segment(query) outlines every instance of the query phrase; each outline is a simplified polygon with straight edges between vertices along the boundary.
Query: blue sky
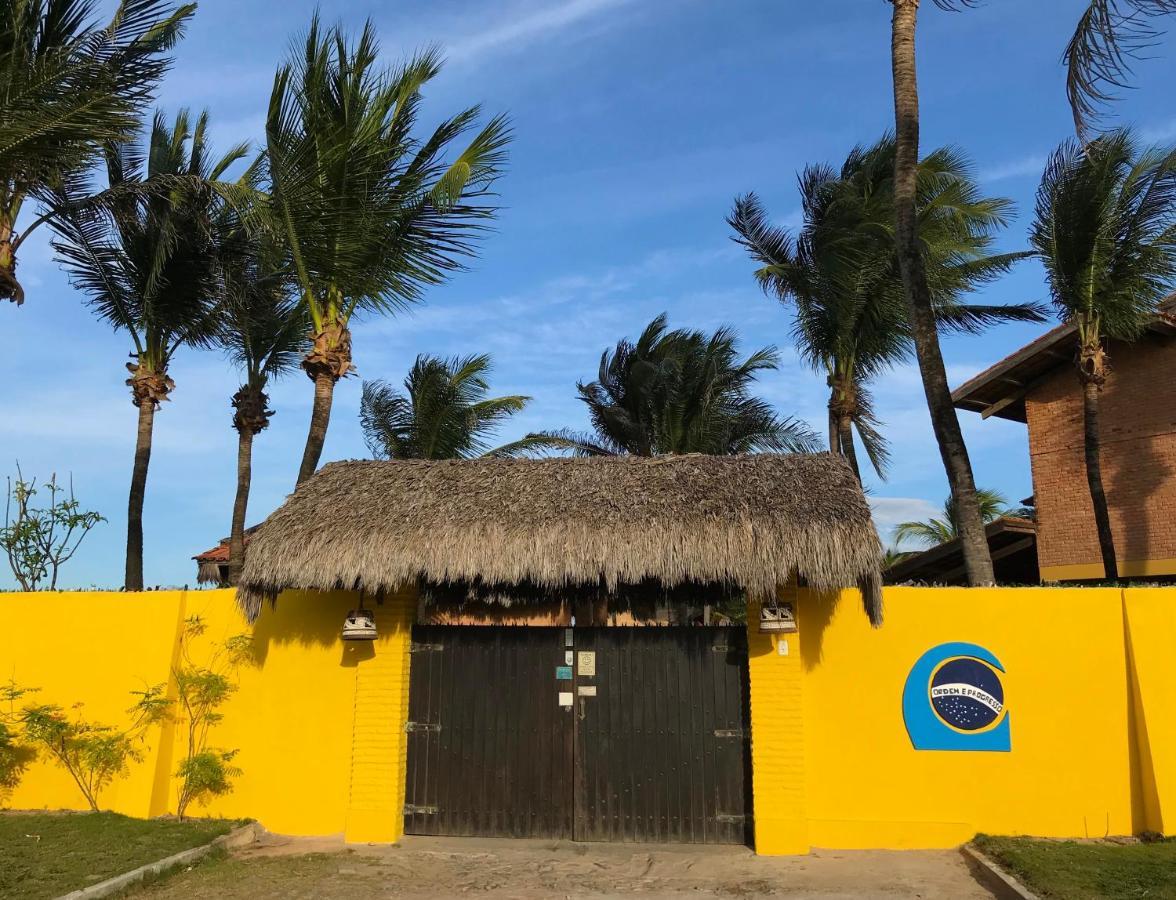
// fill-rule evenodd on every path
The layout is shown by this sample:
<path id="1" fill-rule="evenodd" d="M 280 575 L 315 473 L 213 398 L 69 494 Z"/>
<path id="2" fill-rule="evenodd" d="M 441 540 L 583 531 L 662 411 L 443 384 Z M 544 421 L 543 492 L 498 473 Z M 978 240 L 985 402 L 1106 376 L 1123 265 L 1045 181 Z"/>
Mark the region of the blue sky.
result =
<path id="1" fill-rule="evenodd" d="M 809 162 L 839 162 L 854 143 L 875 140 L 892 122 L 889 74 L 889 5 L 880 0 L 830 0 L 817 4 L 761 0 L 421 0 L 322 3 L 323 17 L 356 27 L 372 16 L 389 63 L 425 44 L 441 44 L 450 62 L 425 95 L 425 115 L 434 119 L 476 102 L 511 115 L 516 133 L 509 173 L 500 183 L 503 213 L 479 260 L 407 315 L 355 323 L 354 351 L 360 377 L 401 380 L 416 354 L 493 354 L 495 392 L 529 394 L 535 401 L 500 436 L 508 441 L 532 429 L 586 424 L 573 385 L 593 377 L 601 351 L 665 310 L 673 326 L 736 326 L 746 350 L 774 343 L 785 364 L 763 378 L 758 391 L 782 410 L 824 428 L 824 379 L 799 365 L 789 340 L 790 314 L 754 286 L 751 264 L 731 242 L 724 218 L 735 194 L 755 189 L 781 224 L 797 221 L 796 172 Z M 5 334 L 6 397 L 0 417 L 0 460 L 7 472 L 19 458 L 26 474 L 72 473 L 80 499 L 110 519 L 94 532 L 62 577 L 65 586 L 120 585 L 135 416 L 124 381 L 129 340 L 96 320 L 58 270 L 43 236 L 26 243 L 19 273 L 29 295 L 24 308 L 0 308 Z M 968 151 L 987 192 L 1016 200 L 1019 215 L 1001 238 L 1006 249 L 1023 247 L 1036 185 L 1046 154 L 1071 132 L 1059 56 L 1083 0 L 990 0 L 980 9 L 948 15 L 925 3 L 920 39 L 924 151 L 950 142 Z M 231 366 L 215 352 L 188 352 L 174 361 L 174 398 L 158 414 L 146 509 L 146 582 L 163 585 L 194 583 L 193 555 L 228 533 L 237 446 L 228 402 L 239 381 Z M 275 66 L 310 19 L 314 3 L 203 0 L 158 101 L 169 114 L 182 106 L 210 109 L 217 146 L 259 138 Z M 948 492 L 914 366 L 906 364 L 881 379 L 875 393 L 895 457 L 889 482 L 868 479 L 877 522 L 885 538 L 896 521 L 931 514 Z M 271 391 L 277 415 L 256 442 L 251 522 L 265 517 L 293 488 L 309 414 L 311 383 L 298 371 Z M 1019 500 L 1031 491 L 1025 430 L 1018 424 L 961 413 L 979 483 Z M 1114 110 L 1152 141 L 1176 141 L 1176 57 L 1169 41 L 1137 69 L 1136 86 Z M 984 336 L 945 340 L 950 379 L 955 385 L 1038 334 L 1044 326 L 1005 326 Z M 357 419 L 360 378 L 340 383 L 323 460 L 366 457 Z M 982 294 L 987 303 L 1047 299 L 1039 266 L 1029 263 Z"/>

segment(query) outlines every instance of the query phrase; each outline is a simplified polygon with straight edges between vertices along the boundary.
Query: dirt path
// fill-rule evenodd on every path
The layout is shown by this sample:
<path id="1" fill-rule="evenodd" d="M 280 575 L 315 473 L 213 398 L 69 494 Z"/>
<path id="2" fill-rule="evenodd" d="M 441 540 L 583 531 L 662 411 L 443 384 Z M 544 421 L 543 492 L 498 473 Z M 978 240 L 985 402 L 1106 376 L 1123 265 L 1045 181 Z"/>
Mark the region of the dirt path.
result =
<path id="1" fill-rule="evenodd" d="M 272 897 L 341 900 L 394 897 L 476 897 L 529 899 L 570 897 L 617 898 L 723 897 L 860 898 L 947 898 L 967 900 L 991 897 L 970 875 L 956 851 L 817 851 L 806 857 L 779 858 L 757 857 L 745 848 L 648 845 L 585 844 L 477 839 L 406 838 L 399 847 L 346 847 L 332 840 L 268 838 L 226 860 L 204 864 L 141 892 L 137 897 L 164 898 L 216 897 L 237 900 Z"/>

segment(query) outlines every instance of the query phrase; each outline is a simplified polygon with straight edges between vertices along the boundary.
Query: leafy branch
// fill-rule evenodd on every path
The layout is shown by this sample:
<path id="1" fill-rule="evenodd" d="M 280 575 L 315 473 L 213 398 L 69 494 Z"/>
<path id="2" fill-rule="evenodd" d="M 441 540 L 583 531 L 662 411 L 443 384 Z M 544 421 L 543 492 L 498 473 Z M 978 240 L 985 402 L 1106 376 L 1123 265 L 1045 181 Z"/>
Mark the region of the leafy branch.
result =
<path id="1" fill-rule="evenodd" d="M 186 727 L 186 749 L 175 775 L 181 780 L 177 804 L 177 817 L 182 820 L 191 801 L 227 794 L 232 788 L 231 779 L 241 773 L 232 763 L 237 751 L 209 746 L 209 731 L 224 719 L 220 709 L 236 688 L 230 676 L 251 657 L 252 641 L 248 634 L 237 635 L 218 645 L 207 664 L 201 665 L 193 661 L 191 654 L 193 641 L 205 633 L 208 626 L 200 616 L 187 618 L 181 638 L 180 662 L 173 670 L 180 716 Z"/>
<path id="2" fill-rule="evenodd" d="M 169 704 L 162 684 L 131 693 L 138 698 L 129 711 L 131 722 L 125 730 L 88 719 L 82 713 L 83 703 L 77 703 L 68 711 L 55 704 L 28 705 L 18 714 L 8 713 L 9 723 L 18 727 L 23 742 L 42 751 L 69 773 L 92 811 L 98 811 L 101 791 L 116 777 L 125 774 L 128 763 L 142 759 L 141 741 L 146 731 L 166 717 Z M 8 698 L 11 702 L 37 689 L 19 688 L 13 680 L 0 694 L 0 699 Z"/>
<path id="3" fill-rule="evenodd" d="M 49 578 L 48 590 L 56 590 L 59 569 L 74 556 L 85 537 L 97 524 L 107 521 L 99 513 L 82 509 L 74 493 L 72 476 L 67 487 L 59 484 L 55 474 L 39 489 L 36 480 L 26 481 L 18 463 L 16 479 L 8 478 L 4 527 L 0 531 L 0 545 L 4 549 L 11 569 L 24 591 L 36 591 L 44 579 Z M 38 508 L 32 504 L 40 489 L 48 493 L 48 505 Z"/>

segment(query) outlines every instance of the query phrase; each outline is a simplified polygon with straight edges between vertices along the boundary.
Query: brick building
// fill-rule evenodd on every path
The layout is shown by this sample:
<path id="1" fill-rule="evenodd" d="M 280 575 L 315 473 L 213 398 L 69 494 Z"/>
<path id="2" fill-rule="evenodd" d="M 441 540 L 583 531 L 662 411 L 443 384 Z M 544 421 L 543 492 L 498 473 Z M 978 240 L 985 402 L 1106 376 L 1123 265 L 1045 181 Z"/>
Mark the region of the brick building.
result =
<path id="1" fill-rule="evenodd" d="M 956 408 L 1027 423 L 1037 522 L 1038 559 L 1042 581 L 1096 579 L 1104 576 L 1084 466 L 1082 393 L 1074 365 L 1076 338 L 1074 326 L 1065 325 L 1055 328 L 953 391 Z M 1176 300 L 1170 298 L 1143 337 L 1134 343 L 1108 342 L 1110 371 L 1101 402 L 1102 469 L 1121 577 L 1176 576 Z"/>

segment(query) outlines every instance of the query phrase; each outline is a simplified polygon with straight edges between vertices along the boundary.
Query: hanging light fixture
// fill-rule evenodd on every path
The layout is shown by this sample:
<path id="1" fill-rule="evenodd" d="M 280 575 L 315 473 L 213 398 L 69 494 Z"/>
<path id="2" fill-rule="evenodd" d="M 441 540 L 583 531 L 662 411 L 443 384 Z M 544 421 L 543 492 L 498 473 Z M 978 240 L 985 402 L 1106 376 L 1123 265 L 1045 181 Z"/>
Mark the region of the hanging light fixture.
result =
<path id="1" fill-rule="evenodd" d="M 345 619 L 342 629 L 342 639 L 346 641 L 367 641 L 376 640 L 377 632 L 374 614 L 371 610 L 364 609 L 361 605 L 359 609 L 350 610 Z"/>
<path id="2" fill-rule="evenodd" d="M 780 603 L 774 596 L 767 599 L 760 607 L 759 632 L 797 632 L 797 626 L 793 604 L 789 602 Z"/>

